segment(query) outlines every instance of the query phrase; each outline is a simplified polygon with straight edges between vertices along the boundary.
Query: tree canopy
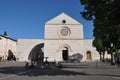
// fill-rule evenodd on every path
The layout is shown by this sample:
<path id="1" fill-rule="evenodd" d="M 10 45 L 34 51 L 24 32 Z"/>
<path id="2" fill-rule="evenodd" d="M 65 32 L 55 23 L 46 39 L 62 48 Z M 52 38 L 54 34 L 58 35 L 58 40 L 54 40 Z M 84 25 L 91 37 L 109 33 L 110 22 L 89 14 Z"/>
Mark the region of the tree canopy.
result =
<path id="1" fill-rule="evenodd" d="M 6 30 L 3 34 L 4 36 L 8 36 Z"/>
<path id="2" fill-rule="evenodd" d="M 95 46 L 98 52 L 106 50 L 112 54 L 113 54 L 113 50 L 114 52 L 118 52 L 120 49 L 120 0 L 80 0 L 81 4 L 84 6 L 84 10 L 80 13 L 84 19 L 88 20 L 92 20 L 94 24 L 94 28 L 93 32 L 95 39 L 93 42 L 94 45 L 92 46 Z"/>

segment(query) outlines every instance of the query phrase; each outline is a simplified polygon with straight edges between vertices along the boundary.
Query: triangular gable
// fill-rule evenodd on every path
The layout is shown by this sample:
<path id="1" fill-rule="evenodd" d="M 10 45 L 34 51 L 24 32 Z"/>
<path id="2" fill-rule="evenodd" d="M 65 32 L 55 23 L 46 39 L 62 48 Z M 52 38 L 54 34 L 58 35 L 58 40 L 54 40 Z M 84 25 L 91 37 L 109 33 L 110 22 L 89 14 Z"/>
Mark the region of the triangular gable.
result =
<path id="1" fill-rule="evenodd" d="M 77 24 L 81 25 L 79 24 L 83 25 L 81 23 L 76 20 L 65 13 L 61 13 L 61 14 L 53 18 L 45 23 L 46 24 L 63 24 L 65 20 L 65 24 Z"/>

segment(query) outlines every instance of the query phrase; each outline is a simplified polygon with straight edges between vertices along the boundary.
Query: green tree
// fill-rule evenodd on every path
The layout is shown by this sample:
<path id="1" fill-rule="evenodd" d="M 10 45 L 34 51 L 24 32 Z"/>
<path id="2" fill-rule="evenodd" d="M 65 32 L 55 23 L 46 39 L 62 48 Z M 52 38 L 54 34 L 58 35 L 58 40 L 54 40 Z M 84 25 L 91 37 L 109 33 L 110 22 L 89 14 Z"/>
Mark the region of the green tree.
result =
<path id="1" fill-rule="evenodd" d="M 103 40 L 99 38 L 95 38 L 93 41 L 93 43 L 92 43 L 95 48 L 96 46 L 96 50 L 99 52 L 100 56 L 100 61 L 104 60 L 102 61 L 104 61 L 105 49 L 103 42 Z M 102 56 L 103 54 L 103 58 Z"/>
<path id="2" fill-rule="evenodd" d="M 3 34 L 4 36 L 8 36 L 6 30 Z"/>
<path id="3" fill-rule="evenodd" d="M 93 20 L 94 24 L 94 29 L 93 31 L 95 39 L 102 39 L 102 43 L 104 43 L 103 46 L 106 51 L 107 49 L 107 52 L 111 54 L 111 61 L 112 65 L 114 63 L 113 58 L 114 60 L 113 56 L 113 52 L 118 52 L 120 49 L 119 45 L 120 45 L 120 18 L 117 16 L 120 16 L 120 0 L 80 0 L 81 4 L 84 5 L 84 11 L 82 12 L 81 13 L 84 19 L 89 20 Z"/>

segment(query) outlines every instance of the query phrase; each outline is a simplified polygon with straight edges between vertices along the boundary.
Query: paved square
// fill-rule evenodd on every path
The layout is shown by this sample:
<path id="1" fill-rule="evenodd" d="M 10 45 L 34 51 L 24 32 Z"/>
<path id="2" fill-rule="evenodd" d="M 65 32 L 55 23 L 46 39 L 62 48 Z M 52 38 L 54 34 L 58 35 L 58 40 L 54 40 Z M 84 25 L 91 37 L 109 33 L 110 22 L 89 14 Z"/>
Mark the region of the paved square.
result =
<path id="1" fill-rule="evenodd" d="M 24 67 L 25 63 L 21 62 L 7 62 L 3 63 L 0 63 L 0 80 L 120 80 L 120 68 L 119 70 L 117 66 L 111 66 L 110 64 L 106 63 L 99 63 L 97 68 L 96 65 L 94 62 L 88 63 L 63 63 L 63 68 L 60 69 L 56 68 L 53 67 L 49 69 L 50 68 L 46 69 L 42 69 L 38 67 L 36 67 L 33 69 L 25 69 Z"/>

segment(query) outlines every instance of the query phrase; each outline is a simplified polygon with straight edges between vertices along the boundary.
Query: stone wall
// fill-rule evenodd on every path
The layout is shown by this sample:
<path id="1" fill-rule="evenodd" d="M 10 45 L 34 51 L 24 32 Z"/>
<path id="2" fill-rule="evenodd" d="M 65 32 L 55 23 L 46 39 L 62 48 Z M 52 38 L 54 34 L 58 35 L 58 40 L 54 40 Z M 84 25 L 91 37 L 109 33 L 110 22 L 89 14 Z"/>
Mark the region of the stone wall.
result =
<path id="1" fill-rule="evenodd" d="M 20 61 L 28 61 L 28 57 L 31 51 L 35 46 L 39 44 L 44 43 L 44 39 L 18 39 L 17 52 L 17 59 Z"/>
<path id="2" fill-rule="evenodd" d="M 17 53 L 16 49 L 17 45 L 17 41 L 8 37 L 9 36 L 0 36 L 1 40 L 0 38 L 0 57 L 2 57 L 2 59 L 7 59 L 9 50 L 13 53 L 13 55 L 17 56 L 16 55 Z"/>

